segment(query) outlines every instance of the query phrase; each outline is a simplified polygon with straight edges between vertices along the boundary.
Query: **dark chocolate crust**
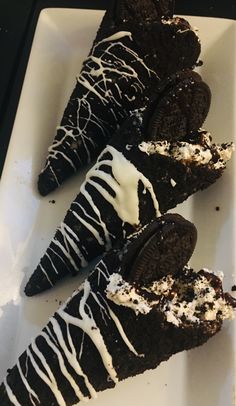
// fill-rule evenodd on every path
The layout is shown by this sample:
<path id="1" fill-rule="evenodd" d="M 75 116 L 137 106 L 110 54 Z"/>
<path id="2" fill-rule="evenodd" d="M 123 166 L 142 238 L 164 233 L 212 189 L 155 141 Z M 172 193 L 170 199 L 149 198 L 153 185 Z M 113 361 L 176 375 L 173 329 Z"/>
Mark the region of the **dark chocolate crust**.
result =
<path id="1" fill-rule="evenodd" d="M 41 333 L 21 356 L 15 366 L 9 371 L 5 381 L 0 387 L 0 406 L 10 406 L 14 403 L 9 400 L 14 396 L 20 406 L 30 406 L 33 400 L 35 405 L 51 406 L 76 404 L 85 397 L 90 398 L 97 392 L 113 387 L 119 381 L 157 367 L 161 363 L 176 353 L 201 345 L 221 329 L 223 318 L 220 309 L 215 315 L 214 319 L 209 320 L 204 318 L 205 309 L 197 310 L 199 321 L 189 320 L 183 315 L 180 320 L 180 326 L 169 321 L 164 309 L 177 289 L 180 298 L 186 305 L 194 299 L 193 284 L 204 280 L 208 289 L 214 289 L 215 300 L 221 298 L 229 306 L 235 307 L 235 302 L 230 296 L 223 293 L 221 280 L 214 275 L 203 271 L 196 273 L 188 268 L 165 275 L 174 278 L 176 286 L 172 288 L 170 294 L 163 293 L 162 299 L 157 300 L 150 311 L 144 313 L 136 312 L 131 308 L 117 304 L 107 296 L 108 285 L 113 275 L 121 275 L 127 282 L 131 279 L 126 267 L 127 261 L 126 256 L 135 251 L 139 239 L 142 246 L 142 233 L 132 236 L 122 250 L 118 249 L 112 250 L 101 260 L 80 289 L 58 310 Z M 174 214 L 171 221 L 179 229 L 181 221 L 184 230 L 194 230 L 194 226 Z M 159 241 L 163 231 L 157 223 L 161 221 L 170 223 L 170 217 L 164 217 L 151 224 L 151 234 L 159 233 Z M 144 285 L 135 284 L 131 285 L 138 291 Z M 153 268 L 158 281 L 158 272 Z M 146 241 L 148 232 L 144 229 Z M 161 271 L 159 278 L 163 276 Z"/>
<path id="2" fill-rule="evenodd" d="M 138 23 L 148 20 L 153 22 L 157 21 L 161 21 L 162 18 L 172 18 L 174 11 L 174 0 L 159 0 L 155 1 L 143 0 L 131 0 L 128 2 L 125 0 L 114 0 L 112 7 L 109 8 L 107 13 L 105 26 L 109 26 L 111 24 L 119 25 L 126 22 L 130 22 L 134 21 Z"/>
<path id="3" fill-rule="evenodd" d="M 57 230 L 45 254 L 26 285 L 25 293 L 29 296 L 39 293 L 54 286 L 56 282 L 67 274 L 74 275 L 91 261 L 115 245 L 118 241 L 122 241 L 161 214 L 163 214 L 185 200 L 191 195 L 210 186 L 222 175 L 226 162 L 222 162 L 220 151 L 231 147 L 225 144 L 224 146 L 207 144 L 204 130 L 195 134 L 186 144 L 189 150 L 195 149 L 197 159 L 202 147 L 211 157 L 209 162 L 201 164 L 194 160 L 194 156 L 188 161 L 182 160 L 170 155 L 157 152 L 150 154 L 142 148 L 142 141 L 145 137 L 143 113 L 137 112 L 116 135 L 100 156 L 95 164 L 88 173 L 79 193 L 71 205 L 61 225 Z M 169 151 L 181 149 L 181 143 L 169 143 Z M 132 207 L 128 204 L 133 201 Z"/>
<path id="4" fill-rule="evenodd" d="M 84 165 L 97 157 L 116 130 L 129 115 L 131 111 L 147 104 L 150 94 L 150 90 L 155 88 L 161 79 L 181 69 L 192 68 L 195 64 L 200 52 L 200 44 L 197 36 L 185 20 L 178 18 L 169 21 L 162 18 L 172 14 L 173 5 L 171 1 L 165 2 L 150 0 L 145 0 L 147 8 L 143 8 L 143 2 L 117 1 L 115 8 L 106 13 L 99 29 L 91 51 L 83 66 L 74 89 L 65 110 L 53 143 L 49 148 L 47 160 L 38 180 L 38 187 L 40 194 L 45 195 L 57 188 L 60 184 Z M 118 11 L 121 6 L 124 15 L 121 19 Z"/>

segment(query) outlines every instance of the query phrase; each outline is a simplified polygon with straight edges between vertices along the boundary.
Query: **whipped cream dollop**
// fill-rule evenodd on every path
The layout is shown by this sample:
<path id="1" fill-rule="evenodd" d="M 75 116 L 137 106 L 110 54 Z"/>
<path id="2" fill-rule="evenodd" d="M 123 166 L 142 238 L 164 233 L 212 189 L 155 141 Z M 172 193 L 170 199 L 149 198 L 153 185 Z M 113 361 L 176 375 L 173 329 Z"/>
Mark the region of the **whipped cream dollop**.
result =
<path id="1" fill-rule="evenodd" d="M 139 149 L 148 155 L 159 154 L 165 156 L 170 157 L 185 164 L 194 163 L 197 165 L 209 165 L 215 169 L 220 169 L 225 167 L 227 161 L 229 161 L 235 148 L 234 143 L 216 144 L 212 144 L 211 139 L 211 134 L 206 132 L 202 134 L 201 144 L 197 143 L 196 144 L 183 141 L 179 141 L 174 143 L 169 142 L 165 140 L 164 141 L 148 142 L 143 142 L 139 144 Z"/>
<path id="2" fill-rule="evenodd" d="M 232 306 L 228 303 L 223 294 L 219 294 L 219 290 L 212 287 L 212 279 L 207 277 L 207 272 L 212 275 L 212 271 L 208 271 L 204 270 L 204 273 L 197 273 L 187 267 L 177 276 L 168 275 L 146 286 L 138 286 L 125 281 L 119 273 L 115 273 L 110 276 L 106 291 L 106 297 L 117 305 L 130 308 L 137 314 L 145 315 L 155 308 L 159 311 L 165 314 L 167 322 L 171 323 L 177 326 L 187 322 L 196 323 L 203 321 L 208 321 L 230 319 L 234 319 L 234 311 Z"/>

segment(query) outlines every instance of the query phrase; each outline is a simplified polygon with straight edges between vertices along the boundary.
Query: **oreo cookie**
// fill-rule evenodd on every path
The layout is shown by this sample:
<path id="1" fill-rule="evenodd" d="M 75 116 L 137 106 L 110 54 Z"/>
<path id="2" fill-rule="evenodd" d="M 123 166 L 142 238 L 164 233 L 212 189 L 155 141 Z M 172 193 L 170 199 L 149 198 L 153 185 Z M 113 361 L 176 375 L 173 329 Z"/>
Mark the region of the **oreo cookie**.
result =
<path id="1" fill-rule="evenodd" d="M 159 279 L 168 274 L 175 274 L 185 266 L 191 257 L 195 247 L 197 239 L 197 231 L 195 226 L 178 214 L 168 214 L 156 219 L 145 228 L 142 231 L 141 235 L 137 234 L 137 239 L 133 241 L 123 262 L 123 267 L 121 271 L 125 279 L 134 282 L 145 284 Z"/>
<path id="2" fill-rule="evenodd" d="M 201 127 L 205 120 L 209 111 L 211 100 L 211 92 L 209 86 L 204 82 L 199 74 L 190 70 L 185 70 L 177 73 L 162 81 L 157 89 L 156 94 L 148 110 L 146 120 L 148 121 L 147 126 L 147 134 L 149 139 L 156 140 L 165 140 L 170 141 L 182 139 L 188 134 L 193 133 Z"/>

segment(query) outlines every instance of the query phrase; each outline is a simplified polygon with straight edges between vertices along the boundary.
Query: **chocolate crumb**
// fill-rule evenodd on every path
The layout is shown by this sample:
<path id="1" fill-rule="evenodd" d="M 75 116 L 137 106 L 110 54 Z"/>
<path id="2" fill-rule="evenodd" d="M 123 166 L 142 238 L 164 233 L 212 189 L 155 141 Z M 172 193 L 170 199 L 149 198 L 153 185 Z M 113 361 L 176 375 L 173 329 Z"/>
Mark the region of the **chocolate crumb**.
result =
<path id="1" fill-rule="evenodd" d="M 231 291 L 236 291 L 236 285 L 233 285 L 231 289 Z"/>
<path id="2" fill-rule="evenodd" d="M 55 204 L 56 202 L 54 199 L 53 200 L 49 200 L 49 203 Z"/>
<path id="3" fill-rule="evenodd" d="M 203 65 L 203 61 L 202 60 L 199 60 L 198 62 L 197 60 L 196 67 L 199 67 Z"/>
<path id="4" fill-rule="evenodd" d="M 218 206 L 216 206 L 215 209 L 216 211 L 220 211 L 220 207 Z"/>

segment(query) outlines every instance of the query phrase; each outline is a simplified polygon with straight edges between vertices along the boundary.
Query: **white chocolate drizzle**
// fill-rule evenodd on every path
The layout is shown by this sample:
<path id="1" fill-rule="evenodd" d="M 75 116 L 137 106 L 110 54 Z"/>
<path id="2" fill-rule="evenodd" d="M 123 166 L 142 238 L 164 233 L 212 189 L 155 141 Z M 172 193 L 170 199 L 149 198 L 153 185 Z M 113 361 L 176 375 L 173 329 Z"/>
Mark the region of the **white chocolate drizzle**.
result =
<path id="1" fill-rule="evenodd" d="M 84 285 L 84 293 L 82 298 L 80 302 L 79 311 L 80 319 L 70 315 L 63 310 L 62 308 L 58 310 L 59 316 L 68 323 L 80 328 L 89 336 L 96 347 L 100 354 L 105 367 L 109 375 L 114 382 L 117 382 L 117 377 L 116 372 L 113 366 L 112 358 L 108 351 L 106 346 L 102 335 L 92 315 L 91 309 L 89 308 L 90 311 L 88 315 L 85 309 L 87 299 L 90 293 L 91 289 L 89 282 L 85 280 Z"/>
<path id="2" fill-rule="evenodd" d="M 137 356 L 142 357 L 143 355 L 144 354 L 139 354 L 135 349 L 134 347 L 128 338 L 121 324 L 119 319 L 109 306 L 107 304 L 109 312 L 109 313 L 117 328 L 121 337 L 128 348 L 129 350 Z"/>
<path id="3" fill-rule="evenodd" d="M 89 376 L 86 375 L 82 367 L 83 359 L 83 351 L 84 341 L 88 336 L 98 352 L 100 356 L 104 367 L 110 379 L 116 384 L 118 381 L 117 373 L 114 367 L 112 357 L 106 345 L 106 339 L 101 331 L 102 325 L 96 323 L 97 306 L 103 315 L 103 323 L 107 326 L 107 321 L 112 322 L 115 329 L 118 335 L 123 341 L 127 349 L 136 357 L 143 357 L 144 355 L 137 352 L 127 335 L 118 317 L 111 308 L 105 296 L 96 289 L 93 290 L 89 281 L 87 279 L 79 290 L 74 292 L 71 298 L 66 301 L 56 313 L 54 317 L 51 317 L 48 324 L 37 338 L 31 344 L 28 348 L 25 353 L 27 365 L 25 376 L 23 376 L 19 362 L 17 365 L 24 385 L 29 393 L 29 397 L 33 406 L 37 406 L 40 402 L 40 393 L 42 389 L 37 382 L 32 382 L 37 390 L 31 388 L 31 375 L 27 370 L 32 367 L 35 373 L 50 390 L 55 398 L 58 406 L 66 406 L 66 401 L 57 383 L 59 374 L 70 385 L 78 401 L 86 401 L 90 398 L 96 398 L 97 394 L 95 389 L 91 384 Z M 102 283 L 107 283 L 109 275 L 106 263 L 102 259 L 97 267 L 92 274 L 98 274 L 97 287 Z M 78 312 L 77 316 L 69 314 L 67 306 L 74 297 L 79 294 L 81 299 L 78 302 Z M 16 388 L 11 388 L 5 380 L 5 385 L 7 394 L 12 403 L 16 406 L 25 406 L 19 403 L 14 392 Z M 89 395 L 83 393 L 76 379 L 71 374 L 67 366 L 69 364 L 73 370 L 83 381 L 88 391 Z M 81 345 L 76 343 L 77 350 L 73 341 L 74 339 L 70 330 L 71 326 L 78 329 L 82 332 L 81 337 Z M 54 355 L 53 359 L 58 363 L 57 372 L 57 376 L 53 372 L 54 368 L 49 362 L 47 358 L 47 347 Z M 28 365 L 28 361 L 30 361 L 30 367 Z M 72 405 L 77 406 L 77 402 Z M 44 343 L 43 347 L 42 339 Z"/>
<path id="4" fill-rule="evenodd" d="M 44 332 L 41 333 L 41 336 L 44 338 L 48 345 L 53 351 L 56 355 L 58 359 L 60 369 L 65 378 L 66 378 L 72 387 L 76 395 L 79 400 L 84 400 L 88 399 L 85 397 L 73 378 L 68 372 L 65 365 L 63 358 L 60 351 L 50 338 L 49 338 L 51 334 L 47 327 L 47 334 Z"/>
<path id="5" fill-rule="evenodd" d="M 170 180 L 170 182 L 173 188 L 174 187 L 175 187 L 177 183 L 176 182 L 172 177 Z"/>
<path id="6" fill-rule="evenodd" d="M 105 144 L 110 135 L 116 130 L 117 124 L 127 116 L 128 112 L 121 108 L 126 98 L 130 103 L 129 111 L 133 111 L 132 104 L 140 95 L 145 89 L 145 82 L 152 77 L 159 80 L 157 74 L 151 69 L 146 64 L 132 48 L 133 37 L 130 31 L 119 31 L 114 34 L 105 38 L 94 44 L 91 53 L 85 61 L 82 69 L 77 79 L 77 87 L 80 86 L 78 93 L 79 97 L 69 102 L 75 104 L 76 113 L 76 117 L 68 117 L 66 124 L 58 126 L 57 133 L 52 145 L 48 148 L 48 157 L 43 172 L 48 166 L 57 185 L 60 183 L 53 169 L 53 160 L 61 159 L 65 161 L 65 165 L 69 165 L 74 173 L 82 162 L 91 162 L 91 152 L 97 149 L 100 143 Z M 131 95 L 124 91 L 120 84 L 123 78 L 126 82 L 126 87 L 132 90 Z M 99 112 L 102 107 L 106 109 L 105 120 Z"/>
<path id="7" fill-rule="evenodd" d="M 39 404 L 40 402 L 40 401 L 35 391 L 30 386 L 28 381 L 24 375 L 21 367 L 20 364 L 19 359 L 17 363 L 17 365 L 16 363 L 21 378 L 24 385 L 29 394 L 29 396 L 30 400 L 33 405 L 33 406 L 37 406 L 33 398 L 35 398 Z M 27 374 L 26 375 L 27 377 Z"/>
<path id="8" fill-rule="evenodd" d="M 110 274 L 105 260 L 101 260 L 99 264 L 91 274 L 89 278 L 56 313 L 42 332 L 31 344 L 22 356 L 25 356 L 26 372 L 24 376 L 18 361 L 17 366 L 22 382 L 29 393 L 29 398 L 33 406 L 37 406 L 40 402 L 41 386 L 47 385 L 59 406 L 66 406 L 66 400 L 63 395 L 63 387 L 58 387 L 58 376 L 70 385 L 78 401 L 72 405 L 76 406 L 80 400 L 86 401 L 90 398 L 96 398 L 97 394 L 82 366 L 86 367 L 86 359 L 83 359 L 84 341 L 89 336 L 91 344 L 97 351 L 108 375 L 107 381 L 112 380 L 115 385 L 118 381 L 117 373 L 113 363 L 113 359 L 106 343 L 108 336 L 103 335 L 103 327 L 112 322 L 114 330 L 123 341 L 128 351 L 136 357 L 145 357 L 145 353 L 140 355 L 131 342 L 119 318 L 115 312 L 116 306 L 123 306 L 143 317 L 151 311 L 163 312 L 167 322 L 179 327 L 186 322 L 197 323 L 234 318 L 233 308 L 222 295 L 218 295 L 218 289 L 213 287 L 209 278 L 203 273 L 194 273 L 190 268 L 186 267 L 179 276 L 167 275 L 158 280 L 143 286 L 138 286 L 125 281 L 120 274 L 120 267 L 116 268 L 117 272 Z M 14 389 L 4 380 L 6 393 L 13 406 L 25 406 L 18 401 L 17 385 Z M 67 366 L 68 364 L 83 381 L 88 392 L 84 393 L 76 379 L 71 374 Z M 40 378 L 41 385 L 31 380 L 31 372 L 30 368 L 34 368 L 34 374 Z M 71 327 L 79 329 L 78 334 L 72 335 Z M 54 355 L 47 360 L 47 347 Z M 73 304 L 73 315 L 68 311 Z M 69 303 L 73 300 L 78 300 L 72 304 Z M 76 344 L 76 349 L 74 340 L 79 340 Z M 189 300 L 187 297 L 191 289 Z M 114 304 L 111 309 L 111 300 Z M 99 311 L 102 317 L 98 317 Z M 32 384 L 36 389 L 32 389 Z"/>
<path id="9" fill-rule="evenodd" d="M 58 343 L 67 360 L 70 365 L 79 376 L 83 377 L 84 381 L 89 392 L 91 397 L 95 399 L 97 395 L 95 390 L 91 384 L 88 377 L 83 371 L 81 366 L 77 360 L 77 356 L 73 341 L 69 331 L 69 325 L 66 321 L 67 334 L 66 337 L 68 341 L 69 345 L 69 349 L 63 337 L 63 335 L 60 326 L 58 322 L 55 318 L 51 318 L 50 321 L 52 325 L 53 330 L 57 338 Z M 84 335 L 83 334 L 83 337 L 82 341 L 84 339 Z M 81 359 L 81 353 L 80 355 L 79 359 L 80 357 Z"/>
<path id="10" fill-rule="evenodd" d="M 85 195 L 86 184 L 91 184 L 98 190 L 101 195 L 106 200 L 112 205 L 120 219 L 124 222 L 126 222 L 134 226 L 138 226 L 140 221 L 139 218 L 139 209 L 138 186 L 140 180 L 143 184 L 144 188 L 149 191 L 156 211 L 156 216 L 160 215 L 158 202 L 151 183 L 132 163 L 125 158 L 123 154 L 111 146 L 107 146 L 104 150 L 102 154 L 98 159 L 97 163 L 87 173 L 85 182 L 81 187 L 81 193 Z M 105 181 L 114 192 L 116 197 L 114 197 L 102 186 L 91 179 L 92 177 L 96 177 Z M 112 176 L 101 169 L 102 165 L 110 166 L 112 169 Z M 104 154 L 110 153 L 112 157 L 112 160 L 108 159 L 101 159 Z"/>
<path id="11" fill-rule="evenodd" d="M 29 346 L 26 351 L 35 371 L 46 385 L 50 388 L 57 401 L 59 406 L 66 406 L 65 400 L 64 399 L 58 387 L 55 377 L 52 372 L 50 366 L 49 366 L 45 357 L 41 351 L 39 349 L 34 341 L 33 341 L 31 345 L 31 349 Z M 34 357 L 34 353 L 39 359 L 42 365 L 46 372 L 46 373 L 41 369 L 39 365 L 36 361 Z"/>
<path id="12" fill-rule="evenodd" d="M 140 182 L 143 186 L 143 193 L 149 192 L 150 198 L 157 217 L 160 216 L 159 205 L 157 198 L 150 180 L 141 173 L 132 162 L 127 159 L 123 154 L 112 146 L 108 145 L 101 154 L 98 159 L 96 164 L 87 172 L 85 180 L 80 189 L 80 193 L 77 198 L 72 204 L 69 211 L 74 217 L 76 226 L 82 224 L 91 237 L 92 242 L 97 244 L 98 247 L 102 246 L 104 251 L 110 250 L 117 236 L 109 230 L 109 225 L 106 214 L 104 216 L 104 201 L 110 204 L 115 216 L 119 218 L 122 223 L 119 227 L 121 228 L 124 223 L 128 223 L 134 230 L 141 227 L 139 215 L 140 206 L 138 188 Z M 58 230 L 50 245 L 53 254 L 57 253 L 57 257 L 61 259 L 64 264 L 68 263 L 70 268 L 77 272 L 81 267 L 85 267 L 91 259 L 90 248 L 90 243 L 85 240 L 82 232 L 75 233 L 69 225 L 64 220 Z M 52 275 L 57 267 L 54 263 L 53 257 L 48 251 L 46 259 L 43 257 L 38 266 L 37 272 L 42 272 L 42 276 L 46 276 L 51 287 L 56 277 L 52 279 Z M 102 198 L 94 200 L 93 195 L 93 189 Z M 86 200 L 86 205 L 81 205 L 81 199 Z M 125 230 L 123 230 L 124 237 L 126 237 Z M 47 259 L 47 266 L 43 263 Z M 92 187 L 92 191 L 89 190 L 88 186 Z M 117 228 L 117 233 L 122 231 Z"/>
<path id="13" fill-rule="evenodd" d="M 4 381 L 4 387 L 5 385 L 7 395 L 11 403 L 15 406 L 24 406 L 20 404 L 17 399 L 11 388 L 8 384 L 6 378 Z"/>

